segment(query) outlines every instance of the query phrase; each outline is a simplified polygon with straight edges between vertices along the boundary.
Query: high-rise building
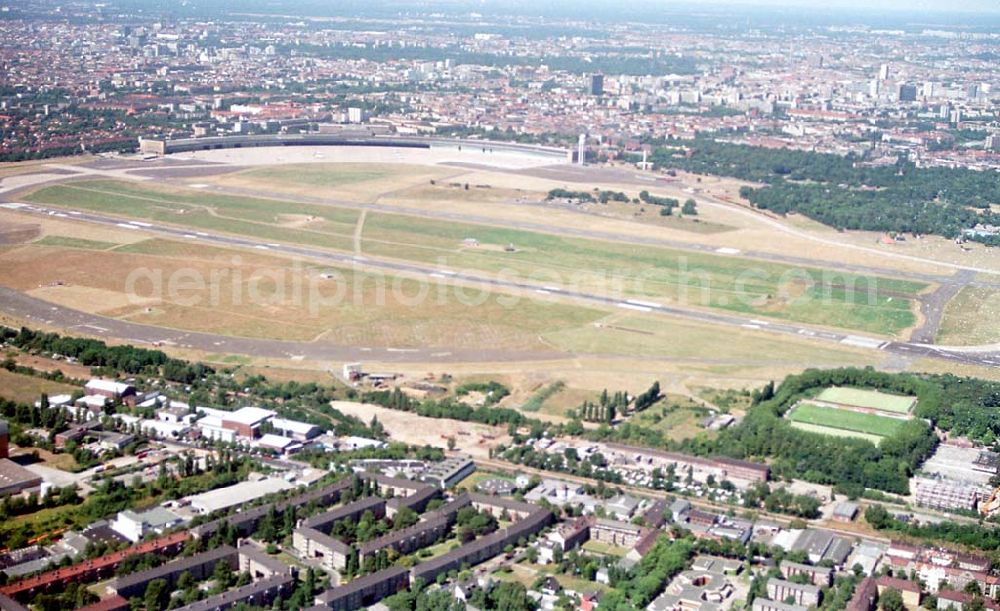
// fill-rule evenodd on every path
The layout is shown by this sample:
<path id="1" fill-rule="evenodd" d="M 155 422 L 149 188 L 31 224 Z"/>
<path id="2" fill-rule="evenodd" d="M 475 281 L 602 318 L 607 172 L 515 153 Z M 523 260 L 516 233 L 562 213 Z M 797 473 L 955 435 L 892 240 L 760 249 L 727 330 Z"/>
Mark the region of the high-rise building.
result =
<path id="1" fill-rule="evenodd" d="M 907 84 L 901 84 L 898 89 L 898 98 L 900 102 L 914 102 L 917 98 L 917 89 L 915 85 Z"/>
<path id="2" fill-rule="evenodd" d="M 590 95 L 597 96 L 603 95 L 604 91 L 604 78 L 603 74 L 595 74 L 590 74 L 589 91 Z"/>
<path id="3" fill-rule="evenodd" d="M 878 98 L 880 91 L 880 81 L 877 79 L 873 79 L 869 84 L 869 96 L 873 98 Z"/>
<path id="4" fill-rule="evenodd" d="M 368 114 L 366 110 L 359 107 L 348 107 L 348 123 L 361 123 L 365 122 L 368 118 Z"/>
<path id="5" fill-rule="evenodd" d="M 975 100 L 979 97 L 980 89 L 979 85 L 976 83 L 971 83 L 967 86 L 966 93 L 966 98 L 970 100 Z"/>
<path id="6" fill-rule="evenodd" d="M 578 158 L 577 160 L 579 165 L 584 165 L 586 157 L 586 134 L 580 134 L 578 140 Z"/>
<path id="7" fill-rule="evenodd" d="M 881 64 L 879 72 L 879 80 L 885 81 L 889 79 L 890 71 L 889 64 Z"/>

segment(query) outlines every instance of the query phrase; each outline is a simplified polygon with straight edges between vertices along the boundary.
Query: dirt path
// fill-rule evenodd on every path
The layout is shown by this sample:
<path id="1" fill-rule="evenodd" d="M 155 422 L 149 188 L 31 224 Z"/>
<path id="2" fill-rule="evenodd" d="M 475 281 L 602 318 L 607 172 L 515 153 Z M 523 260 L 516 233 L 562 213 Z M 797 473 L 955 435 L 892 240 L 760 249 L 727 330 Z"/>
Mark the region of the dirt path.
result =
<path id="1" fill-rule="evenodd" d="M 367 214 L 367 209 L 362 209 L 359 215 L 353 235 L 354 253 L 356 255 L 362 255 L 362 236 Z"/>

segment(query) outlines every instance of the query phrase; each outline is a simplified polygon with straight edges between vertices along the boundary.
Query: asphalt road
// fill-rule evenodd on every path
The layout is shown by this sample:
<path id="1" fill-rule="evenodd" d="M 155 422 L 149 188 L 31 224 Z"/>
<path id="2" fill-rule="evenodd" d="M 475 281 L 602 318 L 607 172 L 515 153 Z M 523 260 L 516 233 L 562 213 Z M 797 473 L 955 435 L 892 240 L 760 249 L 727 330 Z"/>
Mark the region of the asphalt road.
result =
<path id="1" fill-rule="evenodd" d="M 249 238 L 202 232 L 137 221 L 127 221 L 102 214 L 25 204 L 1 204 L 24 213 L 128 229 L 178 239 L 231 247 L 249 248 L 327 262 L 342 267 L 384 271 L 424 277 L 440 283 L 466 285 L 527 292 L 584 303 L 647 313 L 661 314 L 719 326 L 748 329 L 873 350 L 880 350 L 912 357 L 927 357 L 989 367 L 1000 367 L 1000 352 L 954 352 L 928 345 L 909 342 L 894 342 L 866 336 L 848 334 L 796 324 L 761 320 L 734 315 L 671 306 L 649 301 L 616 298 L 565 289 L 561 287 L 540 285 L 403 262 L 374 259 L 301 246 L 269 243 Z M 466 360 L 489 361 L 509 359 L 511 355 L 487 350 L 459 351 L 403 350 L 330 346 L 313 343 L 229 337 L 172 330 L 122 321 L 113 321 L 121 326 L 108 327 L 107 333 L 122 339 L 151 343 L 162 342 L 217 352 L 266 356 L 342 359 L 353 359 L 362 356 L 369 360 L 401 361 Z M 0 293 L 0 303 L 7 312 L 46 316 L 37 310 L 41 301 L 4 288 Z M 76 312 L 80 320 L 73 325 L 58 325 L 94 327 L 87 314 Z M 75 310 L 62 308 L 48 311 L 64 315 Z"/>

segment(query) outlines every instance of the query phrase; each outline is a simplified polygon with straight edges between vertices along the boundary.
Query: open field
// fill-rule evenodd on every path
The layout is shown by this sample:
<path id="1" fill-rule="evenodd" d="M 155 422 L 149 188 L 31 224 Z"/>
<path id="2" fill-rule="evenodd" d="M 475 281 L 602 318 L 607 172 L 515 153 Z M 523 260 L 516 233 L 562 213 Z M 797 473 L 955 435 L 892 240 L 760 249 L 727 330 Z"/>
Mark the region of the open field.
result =
<path id="1" fill-rule="evenodd" d="M 18 365 L 28 366 L 40 371 L 51 372 L 58 370 L 62 372 L 66 377 L 84 380 L 91 378 L 91 368 L 77 363 L 69 363 L 63 360 L 58 360 L 37 355 L 27 354 L 19 351 L 14 357 Z"/>
<path id="2" fill-rule="evenodd" d="M 29 403 L 37 401 L 42 393 L 52 394 L 70 394 L 80 387 L 26 375 L 17 374 L 0 368 L 0 396 L 15 401 Z"/>
<path id="3" fill-rule="evenodd" d="M 490 448 L 502 443 L 509 443 L 506 427 L 492 426 L 448 419 L 423 417 L 412 413 L 389 409 L 376 405 L 342 401 L 333 401 L 332 407 L 345 414 L 355 416 L 367 423 L 375 416 L 393 440 L 420 446 L 426 445 L 443 446 L 447 438 L 452 437 L 456 442 L 456 449 L 478 458 L 488 458 Z"/>
<path id="4" fill-rule="evenodd" d="M 810 257 L 815 259 L 863 265 L 872 263 L 873 251 L 901 251 L 934 244 L 934 253 L 918 253 L 925 261 L 886 257 L 880 264 L 900 270 L 951 273 L 949 269 L 936 265 L 935 260 L 1000 268 L 1000 262 L 985 249 L 963 252 L 950 241 L 928 237 L 911 241 L 902 246 L 878 247 L 877 236 L 862 232 L 837 233 L 834 229 L 820 226 L 803 231 L 795 227 L 794 215 L 785 219 L 729 203 L 714 203 L 704 199 L 719 197 L 737 200 L 736 192 L 746 182 L 724 177 L 696 176 L 681 172 L 669 181 L 656 172 L 638 172 L 631 163 L 615 163 L 608 167 L 588 167 L 584 173 L 566 165 L 552 166 L 554 160 L 520 153 L 488 152 L 443 146 L 428 150 L 388 149 L 380 147 L 295 147 L 280 149 L 229 149 L 202 151 L 175 155 L 172 159 L 210 162 L 219 166 L 258 167 L 280 164 L 402 164 L 464 170 L 448 180 L 544 192 L 555 187 L 589 190 L 594 187 L 631 192 L 645 188 L 658 195 L 684 199 L 690 195 L 699 201 L 699 218 L 702 222 L 719 223 L 739 229 L 719 234 L 699 234 L 676 228 L 549 209 L 545 213 L 553 222 L 567 226 L 591 224 L 644 235 L 659 235 L 722 246 Z M 489 208 L 491 213 L 506 215 L 518 207 L 517 214 L 537 214 L 533 207 L 497 206 Z M 780 231 L 780 239 L 775 239 L 775 224 L 789 229 Z M 843 242 L 851 242 L 863 248 L 843 248 Z M 384 195 L 379 202 L 392 202 L 391 195 Z M 453 205 L 466 207 L 468 203 L 456 200 Z M 419 206 L 439 205 L 429 200 Z M 213 182 L 208 178 L 190 182 Z M 474 164 L 460 167 L 449 163 Z"/>
<path id="5" fill-rule="evenodd" d="M 833 347 L 791 337 L 781 338 L 742 329 L 725 329 L 650 315 L 615 313 L 592 325 L 577 329 L 551 332 L 543 335 L 543 339 L 554 347 L 579 353 L 600 354 L 627 354 L 633 357 L 661 357 L 698 360 L 706 366 L 759 363 L 796 363 L 800 366 L 836 366 L 869 362 L 871 357 L 846 347 Z"/>
<path id="6" fill-rule="evenodd" d="M 455 171 L 444 168 L 396 163 L 378 164 L 336 163 L 299 163 L 255 168 L 234 174 L 228 174 L 214 180 L 215 184 L 244 188 L 263 188 L 284 193 L 306 195 L 320 195 L 353 201 L 371 201 L 386 193 L 407 188 L 416 183 L 428 183 L 433 180 L 442 178 Z"/>
<path id="7" fill-rule="evenodd" d="M 905 420 L 846 410 L 826 407 L 802 401 L 785 416 L 794 423 L 800 423 L 822 428 L 861 434 L 867 436 L 887 437 L 892 435 L 905 424 Z"/>
<path id="8" fill-rule="evenodd" d="M 714 435 L 701 427 L 699 422 L 709 414 L 709 410 L 689 397 L 678 395 L 668 394 L 664 399 L 643 411 L 629 418 L 628 422 L 646 429 L 658 430 L 667 438 L 676 441 L 691 438 L 699 434 Z"/>
<path id="9" fill-rule="evenodd" d="M 402 215 L 373 213 L 366 218 L 361 244 L 365 254 L 497 273 L 608 294 L 717 308 L 751 315 L 797 321 L 896 336 L 914 324 L 913 301 L 924 285 L 917 282 L 834 273 L 817 269 L 801 269 L 772 263 L 754 262 L 750 268 L 740 259 L 585 239 L 574 239 L 528 231 L 415 218 Z M 141 185 L 108 181 L 96 181 L 44 188 L 29 196 L 32 201 L 77 207 L 205 229 L 247 235 L 261 239 L 351 251 L 358 212 L 330 206 L 291 203 L 198 192 L 165 191 Z M 463 246 L 465 238 L 478 240 L 479 246 Z M 514 253 L 503 250 L 513 244 Z"/>
<path id="10" fill-rule="evenodd" d="M 35 202 L 69 206 L 128 217 L 168 223 L 199 229 L 250 236 L 270 241 L 303 244 L 350 251 L 357 212 L 329 207 L 300 205 L 292 203 L 174 189 L 114 181 L 88 181 L 46 187 L 25 198 Z"/>
<path id="11" fill-rule="evenodd" d="M 783 265 L 674 251 L 667 249 L 563 237 L 534 232 L 459 223 L 449 223 L 376 213 L 369 215 L 365 225 L 364 249 L 365 253 L 498 273 L 608 294 L 620 293 L 628 297 L 718 308 L 743 313 L 895 335 L 913 324 L 912 299 L 924 286 L 918 283 L 883 278 L 875 279 L 820 270 L 795 269 Z M 465 239 L 477 239 L 479 246 L 464 246 Z M 504 252 L 506 246 L 513 246 L 515 252 Z"/>
<path id="12" fill-rule="evenodd" d="M 628 553 L 629 549 L 603 542 L 594 540 L 588 540 L 582 545 L 583 549 L 594 553 L 607 556 L 622 557 Z"/>
<path id="13" fill-rule="evenodd" d="M 552 349 L 538 337 L 549 331 L 586 326 L 604 315 L 602 311 L 572 305 L 521 300 L 513 308 L 500 294 L 469 291 L 460 294 L 455 286 L 439 285 L 429 288 L 411 279 L 364 274 L 254 253 L 198 246 L 184 242 L 154 239 L 107 252 L 28 245 L 0 255 L 0 283 L 54 303 L 109 316 L 166 327 L 238 336 L 317 341 L 359 346 L 414 347 L 483 347 L 546 351 Z M 196 279 L 194 287 L 171 290 L 170 285 L 179 277 Z M 129 279 L 137 269 L 141 278 L 128 293 Z M 330 271 L 340 273 L 336 278 L 324 278 Z"/>
<path id="14" fill-rule="evenodd" d="M 943 319 L 935 341 L 944 345 L 978 345 L 1000 343 L 1000 291 L 977 287 L 965 287 L 946 306 Z"/>
<path id="15" fill-rule="evenodd" d="M 108 250 L 120 245 L 112 242 L 85 239 L 73 237 L 53 235 L 47 235 L 34 242 L 39 245 L 73 248 L 92 250 Z"/>
<path id="16" fill-rule="evenodd" d="M 842 405 L 876 410 L 900 414 L 909 414 L 916 401 L 916 397 L 910 397 L 883 393 L 878 391 L 844 387 L 832 387 L 823 390 L 816 398 L 818 400 Z"/>

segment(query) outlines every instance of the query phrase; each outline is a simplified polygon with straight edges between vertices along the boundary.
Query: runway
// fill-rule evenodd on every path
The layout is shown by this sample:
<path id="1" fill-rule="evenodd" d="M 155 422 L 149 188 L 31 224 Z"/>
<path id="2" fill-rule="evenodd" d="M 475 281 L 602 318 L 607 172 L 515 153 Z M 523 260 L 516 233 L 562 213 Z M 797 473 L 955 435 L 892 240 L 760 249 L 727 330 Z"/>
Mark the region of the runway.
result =
<path id="1" fill-rule="evenodd" d="M 653 314 L 659 314 L 719 326 L 745 329 L 870 350 L 879 350 L 910 357 L 925 357 L 988 367 L 1000 367 L 1000 352 L 951 351 L 920 343 L 887 341 L 874 337 L 844 333 L 797 324 L 761 320 L 725 313 L 719 313 L 634 299 L 623 299 L 571 290 L 562 287 L 541 285 L 404 262 L 380 260 L 300 246 L 270 243 L 248 238 L 183 229 L 153 223 L 134 221 L 89 212 L 27 204 L 6 203 L 0 206 L 35 216 L 56 216 L 61 219 L 129 229 L 176 239 L 230 247 L 247 248 L 322 261 L 341 267 L 384 271 L 427 278 L 435 282 L 528 292 L 575 302 Z M 229 337 L 164 329 L 122 321 L 113 321 L 119 325 L 107 326 L 107 334 L 124 340 L 151 343 L 159 342 L 217 352 L 267 356 L 340 359 L 364 358 L 370 360 L 401 361 L 465 360 L 486 361 L 506 360 L 517 357 L 508 352 L 474 351 L 436 351 L 423 349 L 412 352 L 402 352 L 386 349 L 327 346 L 312 343 Z M 61 327 L 93 326 L 93 316 L 37 300 L 8 289 L 1 289 L 0 302 L 12 314 L 25 313 L 33 317 L 45 317 L 44 307 L 63 316 L 78 319 L 71 325 L 53 322 Z M 558 358 L 566 354 L 554 352 L 548 358 Z M 115 320 L 96 316 L 105 322 Z M 306 352 L 307 346 L 318 352 Z"/>

